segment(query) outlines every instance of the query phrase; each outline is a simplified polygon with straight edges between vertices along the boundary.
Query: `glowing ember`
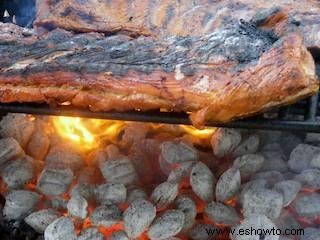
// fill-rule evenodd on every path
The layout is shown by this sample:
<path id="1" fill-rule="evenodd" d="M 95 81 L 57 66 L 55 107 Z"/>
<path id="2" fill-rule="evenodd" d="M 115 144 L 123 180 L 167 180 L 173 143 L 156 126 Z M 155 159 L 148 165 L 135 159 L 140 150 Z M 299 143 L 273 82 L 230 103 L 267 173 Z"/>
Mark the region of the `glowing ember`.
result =
<path id="1" fill-rule="evenodd" d="M 62 137 L 75 143 L 82 148 L 89 150 L 99 147 L 100 141 L 102 138 L 107 137 L 108 139 L 112 139 L 117 136 L 120 131 L 126 122 L 118 121 L 103 120 L 95 119 L 87 119 L 76 117 L 52 117 L 53 124 L 57 131 Z"/>

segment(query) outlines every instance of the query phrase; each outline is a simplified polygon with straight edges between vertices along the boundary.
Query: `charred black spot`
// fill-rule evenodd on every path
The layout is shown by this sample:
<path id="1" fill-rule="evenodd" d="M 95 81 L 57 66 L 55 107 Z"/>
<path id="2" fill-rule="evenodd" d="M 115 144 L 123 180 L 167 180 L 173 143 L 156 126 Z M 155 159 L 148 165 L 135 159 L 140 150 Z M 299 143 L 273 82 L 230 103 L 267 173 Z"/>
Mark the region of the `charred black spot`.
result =
<path id="1" fill-rule="evenodd" d="M 170 39 L 166 40 L 158 40 L 153 38 L 143 37 L 132 39 L 126 36 L 120 35 L 116 35 L 107 37 L 95 36 L 86 34 L 80 35 L 61 30 L 51 31 L 47 38 L 32 44 L 23 44 L 17 43 L 6 46 L 4 41 L 0 45 L 0 53 L 3 57 L 3 61 L 0 60 L 0 68 L 3 68 L 30 55 L 34 58 L 44 58 L 54 52 L 63 51 L 70 49 L 72 53 L 58 57 L 52 62 L 42 62 L 35 65 L 30 65 L 23 74 L 30 74 L 45 71 L 49 72 L 56 71 L 68 71 L 80 74 L 85 73 L 92 73 L 111 72 L 116 76 L 126 75 L 131 70 L 143 73 L 148 74 L 156 70 L 160 70 L 170 73 L 174 72 L 179 63 L 182 73 L 187 76 L 191 76 L 195 74 L 199 65 L 204 64 L 216 56 L 222 56 L 227 59 L 239 62 L 239 72 L 245 64 L 250 64 L 258 59 L 262 53 L 272 46 L 277 39 L 273 37 L 270 33 L 260 30 L 256 26 L 243 22 L 226 26 L 216 30 L 210 34 L 205 36 L 196 36 L 176 37 L 175 40 Z M 5 74 L 21 74 L 22 69 L 12 69 Z M 48 24 L 47 28 L 54 28 L 54 25 Z M 12 56 L 9 62 L 6 57 L 6 56 Z M 225 68 L 221 68 L 221 72 L 225 72 Z M 220 71 L 218 66 L 215 71 Z"/>
<path id="2" fill-rule="evenodd" d="M 68 7 L 60 14 L 62 17 L 66 17 L 72 14 L 79 16 L 82 20 L 86 22 L 91 23 L 93 22 L 95 18 L 93 14 L 78 10 L 72 7 Z"/>
<path id="3" fill-rule="evenodd" d="M 57 28 L 53 23 L 46 23 L 42 24 L 42 27 L 48 30 L 49 31 L 51 31 Z"/>
<path id="4" fill-rule="evenodd" d="M 90 13 L 88 13 L 81 11 L 77 10 L 75 13 L 83 20 L 89 23 L 92 23 L 95 19 L 94 15 Z"/>
<path id="5" fill-rule="evenodd" d="M 67 7 L 60 15 L 63 17 L 65 17 L 71 14 L 73 10 L 73 8 L 71 7 Z"/>
<path id="6" fill-rule="evenodd" d="M 295 19 L 293 19 L 289 22 L 292 24 L 298 27 L 301 25 L 301 22 Z"/>

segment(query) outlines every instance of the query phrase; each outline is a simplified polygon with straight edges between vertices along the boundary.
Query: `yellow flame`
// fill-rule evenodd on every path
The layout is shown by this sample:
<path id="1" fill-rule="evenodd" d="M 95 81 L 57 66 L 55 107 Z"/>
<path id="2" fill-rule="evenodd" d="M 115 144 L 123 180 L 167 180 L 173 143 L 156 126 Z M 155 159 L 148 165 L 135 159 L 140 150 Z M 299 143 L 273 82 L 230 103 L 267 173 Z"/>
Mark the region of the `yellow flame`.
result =
<path id="1" fill-rule="evenodd" d="M 202 129 L 198 129 L 194 127 L 185 125 L 180 125 L 181 128 L 187 133 L 198 138 L 202 139 L 206 139 L 211 137 L 216 130 L 216 128 L 210 127 L 209 127 Z"/>
<path id="2" fill-rule="evenodd" d="M 100 140 L 105 137 L 112 139 L 117 136 L 120 131 L 125 123 L 120 121 L 101 120 L 97 119 L 88 119 L 76 117 L 62 117 L 52 117 L 52 122 L 59 135 L 64 138 L 76 144 L 80 147 L 86 150 L 93 149 L 99 147 Z"/>

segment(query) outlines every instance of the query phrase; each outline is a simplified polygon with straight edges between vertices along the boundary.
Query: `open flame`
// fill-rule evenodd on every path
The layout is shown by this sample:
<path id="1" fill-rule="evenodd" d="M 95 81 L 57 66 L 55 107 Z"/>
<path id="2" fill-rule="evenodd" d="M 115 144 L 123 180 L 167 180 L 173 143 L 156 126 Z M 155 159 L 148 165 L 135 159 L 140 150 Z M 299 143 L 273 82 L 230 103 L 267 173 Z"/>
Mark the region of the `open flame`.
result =
<path id="1" fill-rule="evenodd" d="M 216 128 L 210 127 L 209 127 L 202 129 L 198 129 L 192 126 L 182 125 L 179 126 L 186 132 L 186 133 L 191 135 L 200 139 L 210 139 L 210 138 L 216 130 Z"/>
<path id="2" fill-rule="evenodd" d="M 84 149 L 88 150 L 98 148 L 100 144 L 100 140 L 106 137 L 111 140 L 118 135 L 125 123 L 121 121 L 103 120 L 97 119 L 90 119 L 75 117 L 64 117 L 60 116 L 58 117 L 52 117 L 52 122 L 55 128 L 61 137 L 74 143 Z"/>
<path id="3" fill-rule="evenodd" d="M 127 122 L 123 121 L 106 120 L 85 118 L 75 117 L 70 117 L 61 116 L 57 117 L 52 117 L 52 122 L 59 135 L 63 138 L 75 144 L 83 149 L 88 150 L 94 149 L 99 147 L 101 139 L 105 139 L 112 140 L 116 138 Z M 186 134 L 190 135 L 199 139 L 209 139 L 214 132 L 216 128 L 197 129 L 191 126 L 179 125 L 180 129 Z M 154 129 L 156 132 L 156 127 Z"/>

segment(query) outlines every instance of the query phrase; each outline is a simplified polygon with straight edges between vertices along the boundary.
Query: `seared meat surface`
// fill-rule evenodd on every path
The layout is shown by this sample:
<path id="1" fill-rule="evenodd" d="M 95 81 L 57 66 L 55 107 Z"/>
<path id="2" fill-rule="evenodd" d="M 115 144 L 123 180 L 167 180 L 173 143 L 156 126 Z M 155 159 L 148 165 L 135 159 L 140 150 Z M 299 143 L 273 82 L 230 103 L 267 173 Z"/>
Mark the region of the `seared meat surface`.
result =
<path id="1" fill-rule="evenodd" d="M 320 1 L 316 0 L 273 0 L 269 1 L 255 0 L 129 0 L 104 0 L 100 1 L 94 0 L 61 0 L 57 1 L 49 0 L 38 0 L 36 25 L 50 28 L 51 29 L 57 27 L 80 32 L 102 32 L 106 33 L 115 32 L 124 32 L 130 35 L 143 35 L 157 37 L 166 37 L 170 35 L 186 36 L 191 35 L 201 36 L 210 33 L 215 30 L 232 22 L 237 22 L 241 19 L 248 21 L 254 18 L 258 21 L 262 21 L 268 16 L 270 9 L 274 11 L 280 8 L 288 14 L 281 16 L 286 23 L 286 28 L 296 27 L 301 31 L 305 39 L 305 43 L 307 47 L 320 47 Z"/>
<path id="2" fill-rule="evenodd" d="M 194 126 L 202 126 L 209 121 L 224 122 L 254 114 L 268 109 L 272 107 L 290 103 L 314 93 L 318 90 L 318 82 L 315 73 L 315 65 L 311 55 L 305 47 L 302 36 L 296 31 L 283 28 L 283 19 L 278 16 L 285 16 L 282 12 L 274 11 L 263 20 L 248 22 L 232 22 L 223 25 L 202 36 L 175 36 L 160 38 L 142 36 L 135 38 L 120 34 L 112 36 L 96 33 L 77 34 L 59 29 L 54 30 L 46 34 L 24 33 L 22 28 L 8 24 L 0 24 L 0 102 L 46 102 L 52 104 L 68 102 L 75 106 L 89 108 L 94 111 L 107 111 L 111 110 L 124 111 L 135 109 L 145 110 L 156 109 L 165 109 L 169 111 L 184 111 L 190 113 Z"/>

